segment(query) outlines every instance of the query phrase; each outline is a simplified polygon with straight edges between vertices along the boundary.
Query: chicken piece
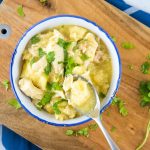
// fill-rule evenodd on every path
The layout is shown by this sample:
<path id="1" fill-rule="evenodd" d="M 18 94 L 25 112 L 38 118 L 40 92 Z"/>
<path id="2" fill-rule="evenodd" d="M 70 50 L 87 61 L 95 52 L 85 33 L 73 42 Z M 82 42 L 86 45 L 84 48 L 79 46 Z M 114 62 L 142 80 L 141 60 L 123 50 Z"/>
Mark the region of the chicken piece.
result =
<path id="1" fill-rule="evenodd" d="M 48 65 L 47 64 L 46 56 L 44 56 L 36 62 L 32 64 L 32 67 L 33 71 L 40 72 L 44 72 L 44 68 Z"/>
<path id="2" fill-rule="evenodd" d="M 95 38 L 94 34 L 90 33 L 87 33 L 85 37 L 79 44 L 79 48 L 82 52 L 83 53 L 84 53 L 88 56 L 90 61 L 93 61 L 94 59 L 95 53 L 98 46 L 98 44 Z"/>
<path id="3" fill-rule="evenodd" d="M 63 87 L 64 91 L 69 91 L 67 90 L 71 89 L 73 81 L 73 77 L 70 73 L 70 75 L 66 76 L 63 83 Z"/>
<path id="4" fill-rule="evenodd" d="M 23 93 L 26 93 L 24 94 L 32 98 L 33 99 L 37 99 L 38 100 L 42 99 L 42 98 L 44 94 L 44 92 L 40 89 L 39 89 L 33 85 L 32 81 L 26 78 L 22 78 L 24 79 L 20 79 L 19 82 L 20 89 L 21 89 Z"/>

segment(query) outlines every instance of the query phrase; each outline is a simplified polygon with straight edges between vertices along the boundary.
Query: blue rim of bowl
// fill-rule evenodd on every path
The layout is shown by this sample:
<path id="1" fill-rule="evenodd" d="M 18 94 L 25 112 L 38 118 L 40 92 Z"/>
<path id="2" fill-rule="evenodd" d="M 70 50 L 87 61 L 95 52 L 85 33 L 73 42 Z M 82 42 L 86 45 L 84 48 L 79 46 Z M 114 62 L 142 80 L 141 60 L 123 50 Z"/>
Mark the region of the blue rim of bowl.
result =
<path id="1" fill-rule="evenodd" d="M 118 59 L 119 65 L 119 76 L 117 80 L 117 84 L 115 89 L 113 93 L 111 98 L 110 99 L 106 105 L 105 103 L 105 107 L 104 105 L 100 112 L 101 113 L 110 105 L 119 87 L 120 81 L 121 81 L 121 77 L 122 69 L 120 56 L 117 48 L 115 44 L 112 39 L 107 32 L 94 22 L 87 19 L 83 17 L 74 15 L 69 15 L 66 14 L 62 15 L 58 15 L 46 18 L 47 19 L 42 20 L 39 22 L 30 27 L 23 35 L 18 42 L 12 55 L 10 66 L 10 80 L 12 88 L 13 91 L 17 99 L 21 105 L 24 110 L 32 116 L 40 121 L 51 125 L 58 126 L 63 126 L 61 127 L 70 126 L 76 126 L 87 122 L 93 119 L 89 118 L 83 121 L 75 123 L 67 124 L 62 124 L 50 122 L 45 120 L 41 118 L 40 118 L 32 113 L 22 104 L 16 91 L 14 85 L 14 83 L 12 75 L 12 70 L 15 56 L 17 52 L 18 47 L 20 43 L 29 31 L 33 29 L 36 26 L 48 20 L 54 19 L 55 18 L 66 17 L 77 18 L 85 21 L 97 27 L 100 31 L 104 32 L 108 39 L 110 40 L 114 47 L 116 51 Z"/>

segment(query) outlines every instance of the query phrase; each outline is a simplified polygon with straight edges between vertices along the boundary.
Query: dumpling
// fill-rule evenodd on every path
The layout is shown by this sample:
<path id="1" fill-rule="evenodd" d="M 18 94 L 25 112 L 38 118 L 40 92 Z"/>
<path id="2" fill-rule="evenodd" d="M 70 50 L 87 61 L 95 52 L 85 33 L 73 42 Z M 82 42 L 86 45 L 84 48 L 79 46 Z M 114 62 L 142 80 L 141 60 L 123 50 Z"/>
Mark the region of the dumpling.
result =
<path id="1" fill-rule="evenodd" d="M 76 80 L 78 81 L 74 81 L 72 86 L 71 91 L 70 104 L 72 104 L 74 106 L 80 106 L 84 104 L 88 99 L 90 96 L 89 90 L 88 88 L 88 84 L 84 81 L 80 79 Z"/>
<path id="2" fill-rule="evenodd" d="M 86 29 L 78 26 L 73 26 L 69 28 L 70 35 L 70 39 L 74 41 L 77 41 L 83 38 L 83 37 L 87 31 Z"/>
<path id="3" fill-rule="evenodd" d="M 20 80 L 19 79 L 19 84 L 20 88 L 25 94 L 33 99 L 37 99 L 38 100 L 42 99 L 42 98 L 44 94 L 44 92 L 40 89 L 34 86 L 31 80 L 27 79 L 28 78 L 24 78 Z"/>

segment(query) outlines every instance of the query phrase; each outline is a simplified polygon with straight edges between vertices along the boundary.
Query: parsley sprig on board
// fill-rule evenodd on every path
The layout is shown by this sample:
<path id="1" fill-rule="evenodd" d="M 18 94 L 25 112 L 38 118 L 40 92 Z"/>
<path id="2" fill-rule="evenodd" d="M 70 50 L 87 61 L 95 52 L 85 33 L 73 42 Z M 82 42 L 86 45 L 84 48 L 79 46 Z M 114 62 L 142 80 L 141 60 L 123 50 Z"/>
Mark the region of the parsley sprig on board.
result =
<path id="1" fill-rule="evenodd" d="M 7 92 L 8 88 L 9 90 L 10 84 L 9 80 L 4 80 L 2 83 L 2 84 L 6 90 Z"/>
<path id="2" fill-rule="evenodd" d="M 123 116 L 127 116 L 128 115 L 128 111 L 125 106 L 125 102 L 121 99 L 118 97 L 114 97 L 112 104 L 112 105 L 116 105 L 118 107 L 119 113 Z"/>
<path id="3" fill-rule="evenodd" d="M 11 98 L 8 102 L 8 104 L 12 106 L 16 109 L 22 108 L 21 107 L 21 106 L 19 102 L 14 98 L 12 100 Z"/>
<path id="4" fill-rule="evenodd" d="M 97 129 L 98 127 L 99 126 L 95 123 L 96 124 L 91 124 L 84 128 L 78 130 L 74 130 L 70 129 L 66 130 L 65 134 L 69 136 L 80 136 L 89 137 L 90 131 L 92 131 L 93 129 L 93 131 Z"/>
<path id="5" fill-rule="evenodd" d="M 23 5 L 19 5 L 17 9 L 17 12 L 20 17 L 24 17 L 25 15 L 23 7 Z"/>
<path id="6" fill-rule="evenodd" d="M 140 103 L 142 107 L 146 106 L 150 106 L 150 81 L 141 81 L 139 86 L 139 90 L 141 95 L 141 102 Z"/>

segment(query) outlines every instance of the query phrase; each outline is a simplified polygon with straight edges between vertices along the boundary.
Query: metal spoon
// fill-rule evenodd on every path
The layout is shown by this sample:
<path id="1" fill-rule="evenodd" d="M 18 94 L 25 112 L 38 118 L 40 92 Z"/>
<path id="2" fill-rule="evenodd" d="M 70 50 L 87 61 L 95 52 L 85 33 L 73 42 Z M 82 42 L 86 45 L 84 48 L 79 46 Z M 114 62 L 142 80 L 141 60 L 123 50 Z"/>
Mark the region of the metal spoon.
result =
<path id="1" fill-rule="evenodd" d="M 101 120 L 100 119 L 100 101 L 97 91 L 94 86 L 90 81 L 83 77 L 79 75 L 73 75 L 74 80 L 81 79 L 89 84 L 94 93 L 96 102 L 95 108 L 88 113 L 89 114 L 84 114 L 83 112 L 79 110 L 82 114 L 88 116 L 94 120 L 95 120 L 99 127 L 103 133 L 111 149 L 112 150 L 120 150 L 118 146 L 116 144 L 112 139 L 105 128 L 102 124 Z M 76 108 L 77 110 L 79 109 L 77 108 Z"/>

